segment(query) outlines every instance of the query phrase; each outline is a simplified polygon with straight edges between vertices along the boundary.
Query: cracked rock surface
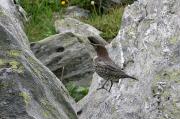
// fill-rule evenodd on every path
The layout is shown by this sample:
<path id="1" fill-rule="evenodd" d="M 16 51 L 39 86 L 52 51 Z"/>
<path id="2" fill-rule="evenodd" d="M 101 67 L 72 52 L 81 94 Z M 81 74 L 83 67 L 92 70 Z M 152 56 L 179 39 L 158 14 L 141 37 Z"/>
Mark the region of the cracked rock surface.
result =
<path id="1" fill-rule="evenodd" d="M 54 74 L 38 60 L 34 56 L 29 47 L 29 44 L 26 36 L 22 28 L 21 24 L 19 20 L 15 14 L 17 13 L 15 5 L 12 2 L 12 0 L 0 0 L 0 119 L 77 119 L 77 117 L 73 107 L 74 102 L 68 93 L 64 86 Z"/>
<path id="2" fill-rule="evenodd" d="M 77 85 L 82 86 L 89 86 L 91 82 L 93 73 L 94 71 L 92 62 L 95 55 L 94 51 L 92 47 L 89 43 L 87 38 L 78 36 L 72 33 L 68 32 L 68 33 L 57 34 L 49 37 L 45 39 L 31 44 L 31 48 L 36 57 L 46 66 L 60 79 L 62 80 L 63 84 L 65 84 L 71 81 Z"/>
<path id="3" fill-rule="evenodd" d="M 140 80 L 138 81 L 134 81 L 127 79 L 122 80 L 120 84 L 114 84 L 110 93 L 104 90 L 95 91 L 101 85 L 103 80 L 96 73 L 94 75 L 89 94 L 83 99 L 79 103 L 81 114 L 79 114 L 80 119 L 150 119 L 180 119 L 180 6 L 180 0 L 140 0 L 126 7 L 123 17 L 122 25 L 118 35 L 107 48 L 108 48 L 111 58 L 120 66 L 124 66 L 125 72 L 130 75 L 134 76 Z"/>

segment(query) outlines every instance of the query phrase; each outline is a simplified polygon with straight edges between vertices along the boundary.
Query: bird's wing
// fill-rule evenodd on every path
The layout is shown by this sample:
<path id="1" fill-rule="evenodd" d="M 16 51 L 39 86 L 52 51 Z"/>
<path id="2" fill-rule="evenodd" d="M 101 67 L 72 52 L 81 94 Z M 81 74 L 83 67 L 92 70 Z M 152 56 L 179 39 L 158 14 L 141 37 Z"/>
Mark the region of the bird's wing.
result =
<path id="1" fill-rule="evenodd" d="M 122 72 L 121 68 L 116 65 L 111 59 L 109 59 L 104 62 L 108 68 L 114 71 L 121 72 Z"/>
<path id="2" fill-rule="evenodd" d="M 139 80 L 135 78 L 126 74 L 126 73 L 121 70 L 121 68 L 116 65 L 112 60 L 99 60 L 97 64 L 99 66 L 109 70 L 108 72 L 110 76 L 111 75 L 117 76 L 123 78 L 131 78 L 137 80 Z"/>
<path id="3" fill-rule="evenodd" d="M 111 61 L 113 60 L 100 60 L 99 62 L 98 60 L 98 65 L 110 70 L 114 72 L 117 72 L 123 74 L 125 73 L 121 70 L 121 68 L 117 66 L 116 65 L 114 62 Z"/>
<path id="4" fill-rule="evenodd" d="M 122 78 L 129 78 L 137 80 L 139 80 L 134 77 L 128 75 L 124 72 L 122 71 L 120 67 L 119 67 L 111 60 L 110 60 L 105 62 L 107 68 L 108 67 L 111 71 L 112 69 L 112 73 L 113 71 L 117 76 L 116 72 L 117 73 L 122 76 L 120 77 Z"/>

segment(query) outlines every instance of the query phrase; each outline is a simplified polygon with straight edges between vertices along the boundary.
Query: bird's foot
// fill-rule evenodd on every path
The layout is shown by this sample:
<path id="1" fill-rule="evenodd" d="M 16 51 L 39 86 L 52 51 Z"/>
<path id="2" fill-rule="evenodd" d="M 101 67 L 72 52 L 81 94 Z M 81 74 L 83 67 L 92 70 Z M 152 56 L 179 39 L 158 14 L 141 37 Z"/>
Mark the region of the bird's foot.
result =
<path id="1" fill-rule="evenodd" d="M 103 89 L 109 92 L 111 92 L 104 87 L 99 87 L 101 88 L 97 88 L 97 91 L 101 89 Z"/>
<path id="2" fill-rule="evenodd" d="M 111 81 L 110 79 L 111 83 L 109 90 L 108 90 L 104 87 L 108 80 L 103 84 L 104 85 L 96 90 L 104 89 L 109 92 L 110 92 L 113 84 L 112 79 Z"/>

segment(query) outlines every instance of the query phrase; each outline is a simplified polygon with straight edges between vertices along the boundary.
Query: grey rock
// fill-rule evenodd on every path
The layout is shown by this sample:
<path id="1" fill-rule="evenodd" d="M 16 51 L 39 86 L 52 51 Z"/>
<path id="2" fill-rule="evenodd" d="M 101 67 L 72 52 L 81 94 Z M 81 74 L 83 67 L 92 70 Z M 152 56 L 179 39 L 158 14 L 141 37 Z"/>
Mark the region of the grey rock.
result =
<path id="1" fill-rule="evenodd" d="M 89 86 L 91 82 L 92 78 L 93 70 L 92 62 L 94 55 L 94 51 L 92 47 L 89 43 L 87 38 L 85 37 L 78 36 L 71 33 L 61 33 L 63 34 L 59 34 L 51 36 L 45 39 L 38 42 L 34 43 L 31 44 L 31 48 L 37 58 L 52 71 L 55 75 L 61 79 L 61 78 L 63 74 L 63 83 L 65 84 L 70 81 L 74 82 L 78 85 L 85 86 Z M 64 66 L 64 70 L 63 72 L 63 68 Z"/>
<path id="2" fill-rule="evenodd" d="M 14 13 L 18 12 L 11 0 L 1 0 L 0 3 L 0 118 L 3 119 L 77 119 L 77 117 L 73 107 L 74 102 L 63 85 L 52 72 L 39 61 L 35 57 L 29 48 L 29 44 L 26 36 L 22 28 L 19 20 Z"/>
<path id="3" fill-rule="evenodd" d="M 84 8 L 80 8 L 77 6 L 68 6 L 70 7 L 66 8 L 65 15 L 65 17 L 78 18 L 86 18 L 86 20 L 89 16 L 90 11 L 88 10 L 82 9 Z"/>
<path id="4" fill-rule="evenodd" d="M 62 33 L 71 32 L 75 34 L 78 34 L 82 36 L 92 36 L 94 35 L 99 36 L 101 32 L 92 26 L 79 21 L 79 20 L 72 18 L 64 18 L 66 19 L 56 20 L 55 23 L 55 28 L 57 33 Z"/>
<path id="5" fill-rule="evenodd" d="M 134 76 L 140 80 L 138 81 L 133 81 L 129 79 L 125 79 L 121 81 L 121 83 L 113 85 L 111 93 L 106 92 L 108 91 L 102 90 L 96 91 L 97 87 L 101 84 L 101 80 L 102 80 L 99 76 L 95 75 L 93 79 L 89 94 L 83 99 L 78 103 L 80 105 L 78 110 L 81 110 L 82 112 L 79 116 L 80 119 L 106 119 L 104 118 L 113 119 L 179 119 L 180 117 L 180 73 L 179 74 L 180 65 L 180 7 L 179 9 L 180 1 L 178 0 L 140 0 L 131 5 L 126 7 L 123 17 L 122 24 L 121 28 L 118 35 L 111 43 L 108 47 L 109 52 L 112 59 L 121 67 L 125 65 L 124 69 L 127 74 Z"/>

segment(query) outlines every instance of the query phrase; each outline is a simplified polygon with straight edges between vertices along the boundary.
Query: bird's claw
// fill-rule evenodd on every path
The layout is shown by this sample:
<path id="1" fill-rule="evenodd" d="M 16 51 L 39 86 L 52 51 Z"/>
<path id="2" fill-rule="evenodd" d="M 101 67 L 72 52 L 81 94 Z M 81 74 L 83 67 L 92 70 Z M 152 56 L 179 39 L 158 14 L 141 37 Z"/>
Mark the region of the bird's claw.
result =
<path id="1" fill-rule="evenodd" d="M 97 88 L 97 91 L 101 89 L 103 89 L 109 92 L 111 92 L 104 87 L 99 87 L 101 88 Z"/>

